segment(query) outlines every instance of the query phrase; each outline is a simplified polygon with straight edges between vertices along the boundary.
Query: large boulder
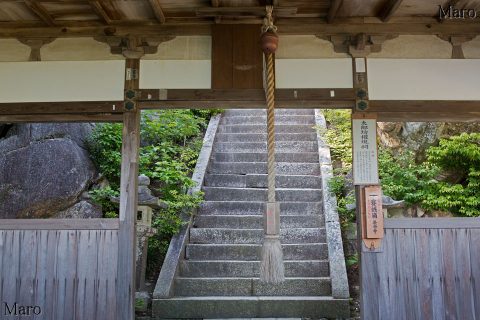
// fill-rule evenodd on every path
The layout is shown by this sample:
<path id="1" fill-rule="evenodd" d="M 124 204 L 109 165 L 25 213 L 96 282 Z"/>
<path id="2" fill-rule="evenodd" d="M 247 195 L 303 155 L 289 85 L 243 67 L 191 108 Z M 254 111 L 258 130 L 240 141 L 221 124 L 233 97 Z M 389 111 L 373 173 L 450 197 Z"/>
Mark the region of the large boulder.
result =
<path id="1" fill-rule="evenodd" d="M 381 143 L 394 151 L 400 151 L 407 149 L 413 151 L 416 155 L 416 160 L 420 162 L 420 161 L 424 160 L 426 150 L 431 146 L 437 143 L 441 136 L 446 123 L 436 122 L 400 122 L 396 123 L 388 122 L 378 122 L 378 133 Z"/>
<path id="2" fill-rule="evenodd" d="M 96 205 L 84 200 L 82 200 L 71 207 L 63 211 L 57 213 L 54 217 L 57 218 L 102 218 L 102 209 L 100 206 Z"/>
<path id="3" fill-rule="evenodd" d="M 84 149 L 86 140 L 92 132 L 95 124 L 87 123 L 31 123 L 29 124 L 22 124 L 13 126 L 6 135 L 6 137 L 16 136 L 25 143 L 29 143 L 34 141 L 57 138 L 63 138 L 71 140 Z"/>
<path id="4" fill-rule="evenodd" d="M 98 175 L 88 153 L 84 148 L 85 137 L 91 132 L 92 124 L 28 124 L 13 126 L 7 133 L 5 138 L 0 140 L 0 218 L 28 218 L 51 217 L 74 206 L 79 202 L 82 192 L 89 188 Z M 82 216 L 80 211 L 78 216 Z"/>

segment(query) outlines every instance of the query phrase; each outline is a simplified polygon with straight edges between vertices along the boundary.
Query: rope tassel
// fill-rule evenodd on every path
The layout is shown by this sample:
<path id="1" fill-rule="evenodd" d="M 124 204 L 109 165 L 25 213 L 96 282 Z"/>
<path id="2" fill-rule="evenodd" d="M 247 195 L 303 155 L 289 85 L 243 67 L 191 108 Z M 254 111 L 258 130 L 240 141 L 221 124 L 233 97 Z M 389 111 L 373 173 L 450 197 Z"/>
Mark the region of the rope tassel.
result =
<path id="1" fill-rule="evenodd" d="M 264 231 L 265 233 L 261 256 L 260 277 L 260 281 L 271 284 L 278 284 L 283 282 L 285 278 L 284 271 L 283 254 L 280 239 L 280 209 L 275 197 L 275 78 L 273 56 L 278 44 L 278 37 L 275 32 L 275 28 L 273 25 L 272 15 L 273 7 L 267 7 L 267 16 L 265 20 L 262 37 L 262 47 L 265 55 L 266 67 L 266 82 L 267 118 L 267 150 L 268 156 L 267 160 L 268 172 L 268 196 L 267 209 L 264 216 Z"/>

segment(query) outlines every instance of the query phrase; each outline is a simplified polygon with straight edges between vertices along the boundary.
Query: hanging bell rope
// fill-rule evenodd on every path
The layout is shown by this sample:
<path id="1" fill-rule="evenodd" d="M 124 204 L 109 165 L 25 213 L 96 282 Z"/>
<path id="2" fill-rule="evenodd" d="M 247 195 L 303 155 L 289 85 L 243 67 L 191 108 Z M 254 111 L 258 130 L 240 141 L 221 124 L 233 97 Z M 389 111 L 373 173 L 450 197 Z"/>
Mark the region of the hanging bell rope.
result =
<path id="1" fill-rule="evenodd" d="M 265 283 L 278 284 L 284 281 L 284 271 L 283 254 L 280 239 L 280 208 L 275 198 L 275 94 L 275 85 L 274 54 L 278 46 L 278 36 L 276 33 L 277 29 L 273 23 L 273 6 L 266 6 L 267 13 L 262 28 L 261 44 L 265 59 L 265 90 L 267 105 L 267 151 L 268 155 L 267 159 L 268 175 L 268 199 L 266 212 L 264 216 L 264 240 L 262 248 L 260 272 L 260 280 Z"/>

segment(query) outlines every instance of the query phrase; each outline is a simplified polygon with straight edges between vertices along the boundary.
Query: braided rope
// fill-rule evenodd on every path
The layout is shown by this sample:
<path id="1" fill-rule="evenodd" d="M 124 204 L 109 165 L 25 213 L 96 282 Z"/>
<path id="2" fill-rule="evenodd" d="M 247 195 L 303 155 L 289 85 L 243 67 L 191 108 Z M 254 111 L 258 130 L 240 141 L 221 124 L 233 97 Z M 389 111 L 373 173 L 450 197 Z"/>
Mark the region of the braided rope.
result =
<path id="1" fill-rule="evenodd" d="M 268 202 L 275 202 L 275 128 L 274 124 L 275 118 L 274 108 L 275 104 L 275 79 L 273 61 L 273 53 L 265 53 L 266 63 L 266 71 L 267 75 L 266 88 L 267 112 L 267 148 L 268 158 L 267 162 L 268 170 Z"/>

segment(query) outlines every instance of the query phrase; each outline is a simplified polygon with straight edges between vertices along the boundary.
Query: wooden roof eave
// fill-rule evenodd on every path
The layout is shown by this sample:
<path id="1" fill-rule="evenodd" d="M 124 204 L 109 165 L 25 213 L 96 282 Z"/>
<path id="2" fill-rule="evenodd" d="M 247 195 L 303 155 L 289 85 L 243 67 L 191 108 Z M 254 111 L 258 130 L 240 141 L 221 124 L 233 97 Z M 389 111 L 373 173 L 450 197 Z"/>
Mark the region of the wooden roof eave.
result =
<path id="1" fill-rule="evenodd" d="M 428 35 L 480 35 L 480 22 L 457 22 L 439 23 L 430 18 L 408 19 L 400 19 L 392 18 L 387 24 L 376 18 L 366 19 L 343 19 L 337 18 L 333 24 L 313 18 L 281 18 L 276 23 L 280 35 L 338 35 L 363 33 L 367 34 Z M 211 35 L 212 21 L 192 22 L 188 24 L 166 22 L 162 24 L 153 21 L 148 23 L 131 22 L 119 24 L 104 25 L 97 23 L 80 22 L 76 23 L 69 22 L 61 26 L 45 26 L 38 22 L 20 23 L 0 23 L 0 38 L 6 38 L 33 37 L 37 38 L 46 37 L 66 38 L 85 37 L 93 37 L 107 35 L 124 36 L 128 35 L 151 36 L 171 35 L 178 36 Z"/>

